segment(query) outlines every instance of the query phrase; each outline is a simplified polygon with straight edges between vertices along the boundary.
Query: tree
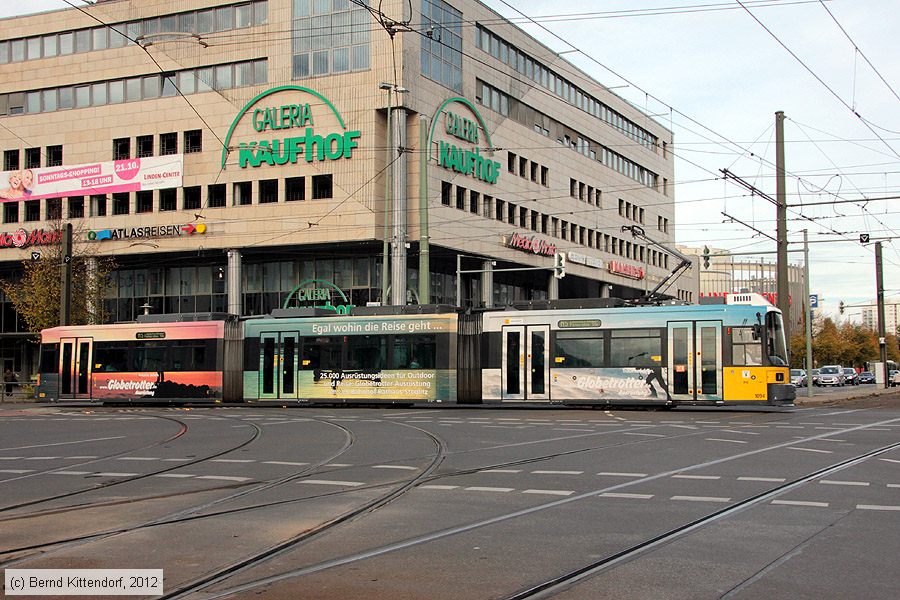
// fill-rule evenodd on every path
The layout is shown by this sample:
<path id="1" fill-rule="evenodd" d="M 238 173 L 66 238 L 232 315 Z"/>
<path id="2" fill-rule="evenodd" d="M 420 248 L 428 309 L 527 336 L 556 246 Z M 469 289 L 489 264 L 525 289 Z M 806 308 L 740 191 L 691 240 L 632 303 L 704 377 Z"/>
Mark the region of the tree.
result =
<path id="1" fill-rule="evenodd" d="M 37 332 L 60 324 L 60 303 L 62 283 L 63 245 L 59 243 L 40 247 L 34 251 L 40 254 L 39 259 L 23 261 L 23 274 L 19 280 L 0 280 L 0 288 L 6 295 L 31 332 Z M 114 258 L 97 256 L 95 245 L 82 241 L 73 241 L 71 261 L 72 269 L 72 287 L 71 324 L 75 325 L 106 322 L 108 315 L 102 303 L 109 284 L 109 275 L 115 267 Z M 55 230 L 64 229 L 64 223 L 57 222 L 50 227 Z M 77 240 L 80 236 L 74 234 L 72 239 Z M 92 263 L 94 268 L 88 266 Z"/>

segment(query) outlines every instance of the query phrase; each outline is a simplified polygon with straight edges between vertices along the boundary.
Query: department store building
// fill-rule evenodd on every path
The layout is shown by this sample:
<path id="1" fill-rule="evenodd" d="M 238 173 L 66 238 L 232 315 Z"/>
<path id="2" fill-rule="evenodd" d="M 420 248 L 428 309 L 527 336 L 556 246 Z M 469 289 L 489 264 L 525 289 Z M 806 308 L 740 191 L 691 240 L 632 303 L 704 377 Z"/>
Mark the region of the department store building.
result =
<path id="1" fill-rule="evenodd" d="M 127 321 L 142 313 L 223 312 L 257 316 L 286 305 L 449 304 L 496 306 L 528 299 L 640 296 L 674 268 L 677 260 L 621 228 L 638 224 L 652 240 L 674 246 L 674 163 L 670 131 L 483 4 L 474 0 L 262 0 L 232 3 L 213 0 L 106 0 L 87 6 L 0 20 L 0 140 L 4 167 L 0 179 L 0 277 L 15 277 L 42 244 L 58 242 L 58 223 L 73 223 L 76 248 L 117 259 L 106 301 L 109 321 Z M 2 297 L 0 345 L 3 360 L 19 371 L 30 369 L 30 338 L 7 299 Z M 668 293 L 683 300 L 696 301 L 696 278 L 684 277 Z M 555 255 L 566 254 L 565 278 L 554 277 Z"/>

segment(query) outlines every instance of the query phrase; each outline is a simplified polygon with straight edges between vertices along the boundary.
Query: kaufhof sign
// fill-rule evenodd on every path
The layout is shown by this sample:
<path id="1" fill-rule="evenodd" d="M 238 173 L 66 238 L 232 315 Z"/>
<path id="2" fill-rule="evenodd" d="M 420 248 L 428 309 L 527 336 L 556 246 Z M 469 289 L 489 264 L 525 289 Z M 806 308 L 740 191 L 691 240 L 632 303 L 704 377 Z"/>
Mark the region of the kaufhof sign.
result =
<path id="1" fill-rule="evenodd" d="M 0 173 L 0 202 L 89 195 L 103 195 L 112 193 L 138 191 L 181 187 L 183 174 L 183 155 L 175 155 L 138 158 L 76 165 L 7 171 Z"/>
<path id="2" fill-rule="evenodd" d="M 429 161 L 434 155 L 434 137 L 438 124 L 442 122 L 442 130 L 447 139 L 437 140 L 436 162 L 439 166 L 490 184 L 495 184 L 499 177 L 501 164 L 488 156 L 482 154 L 482 145 L 488 153 L 493 154 L 493 147 L 484 120 L 473 104 L 464 98 L 454 97 L 445 101 L 436 112 L 431 127 L 428 144 L 429 150 Z"/>
<path id="3" fill-rule="evenodd" d="M 338 111 L 329 100 L 314 90 L 299 86 L 287 85 L 274 88 L 261 93 L 247 103 L 236 116 L 226 136 L 222 153 L 221 165 L 224 169 L 230 153 L 233 149 L 233 139 L 237 138 L 237 166 L 242 169 L 259 167 L 263 165 L 278 166 L 289 164 L 320 162 L 351 158 L 361 135 L 360 130 L 349 130 Z"/>
<path id="4" fill-rule="evenodd" d="M 0 248 L 24 248 L 32 246 L 41 246 L 59 244 L 62 240 L 63 233 L 62 230 L 54 230 L 36 229 L 30 231 L 23 228 L 19 228 L 11 232 L 4 232 L 0 233 Z"/>
<path id="5" fill-rule="evenodd" d="M 633 279 L 639 280 L 645 278 L 645 270 L 641 267 L 617 261 L 609 261 L 608 266 L 608 270 L 610 273 L 619 275 Z"/>

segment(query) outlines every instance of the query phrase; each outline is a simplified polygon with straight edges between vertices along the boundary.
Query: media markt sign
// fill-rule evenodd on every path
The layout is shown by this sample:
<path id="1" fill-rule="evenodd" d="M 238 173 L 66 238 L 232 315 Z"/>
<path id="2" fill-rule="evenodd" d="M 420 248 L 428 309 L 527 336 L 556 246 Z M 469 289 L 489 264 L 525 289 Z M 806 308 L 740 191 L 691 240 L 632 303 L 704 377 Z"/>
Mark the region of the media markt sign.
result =
<path id="1" fill-rule="evenodd" d="M 237 164 L 239 168 L 293 164 L 303 160 L 308 163 L 350 158 L 361 134 L 359 130 L 349 130 L 333 104 L 318 92 L 301 86 L 287 85 L 273 88 L 261 93 L 247 103 L 239 112 L 230 127 L 224 141 L 221 163 L 223 170 L 231 152 L 237 149 Z M 232 138 L 237 138 L 237 147 L 233 146 Z"/>
<path id="2" fill-rule="evenodd" d="M 482 154 L 482 149 L 492 155 L 494 150 L 483 118 L 472 103 L 462 97 L 454 97 L 445 101 L 436 112 L 431 127 L 428 144 L 429 150 L 429 160 L 435 156 L 435 132 L 439 123 L 444 134 L 448 139 L 437 139 L 437 164 L 443 168 L 457 172 L 494 185 L 499 177 L 501 164 Z"/>

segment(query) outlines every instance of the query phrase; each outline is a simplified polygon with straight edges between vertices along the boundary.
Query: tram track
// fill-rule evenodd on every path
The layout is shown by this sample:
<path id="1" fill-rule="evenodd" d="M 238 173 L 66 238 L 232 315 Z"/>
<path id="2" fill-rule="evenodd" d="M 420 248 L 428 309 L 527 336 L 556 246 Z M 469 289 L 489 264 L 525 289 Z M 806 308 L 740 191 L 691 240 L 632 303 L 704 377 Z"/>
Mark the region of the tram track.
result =
<path id="1" fill-rule="evenodd" d="M 200 514 L 196 513 L 231 500 L 258 492 L 311 475 L 321 473 L 320 469 L 337 458 L 348 450 L 353 441 L 353 433 L 342 426 L 331 422 L 326 418 L 310 417 L 314 420 L 320 421 L 344 430 L 349 439 L 344 447 L 333 455 L 315 463 L 298 472 L 238 492 L 195 507 L 191 507 L 138 525 L 107 530 L 74 537 L 0 551 L 0 556 L 51 549 L 63 549 L 70 544 L 89 542 L 124 533 L 158 526 L 204 519 L 290 504 L 301 503 L 346 493 L 345 491 L 254 504 L 247 506 Z M 708 434 L 710 430 L 701 430 L 654 439 L 632 440 L 600 445 L 481 465 L 470 469 L 458 469 L 428 476 L 418 484 L 424 484 L 450 477 L 473 474 L 494 469 L 514 467 L 578 454 L 679 439 Z M 98 503 L 51 509 L 45 512 L 0 517 L 0 522 L 40 517 L 45 514 L 51 514 L 95 508 Z M 602 435 L 633 432 L 656 427 L 660 425 L 641 426 L 595 432 L 581 436 L 565 436 L 565 440 Z M 406 484 L 410 480 L 396 480 L 388 482 L 354 488 L 355 492 L 388 486 Z M 456 453 L 448 453 L 448 457 L 509 447 L 509 444 L 498 447 L 490 447 Z M 526 444 L 556 443 L 560 438 L 533 440 Z M 411 427 L 413 426 L 391 421 L 385 422 Z M 128 502 L 138 502 L 147 498 L 137 498 Z M 238 486 L 223 486 L 215 489 L 226 489 Z M 734 424 L 722 427 L 735 428 Z M 0 561 L 0 567 L 8 563 Z M 429 435 L 430 433 L 415 427 Z M 193 491 L 184 494 L 198 493 Z"/>
<path id="2" fill-rule="evenodd" d="M 531 516 L 539 512 L 560 507 L 605 493 L 683 473 L 733 461 L 784 448 L 788 446 L 900 421 L 899 418 L 852 427 L 779 443 L 742 453 L 685 466 L 626 482 L 476 521 L 401 540 L 379 547 L 329 559 L 306 566 L 251 581 L 203 595 L 204 600 L 216 600 L 252 591 L 258 592 L 261 587 L 379 557 L 386 554 L 408 549 L 504 522 Z M 507 600 L 518 598 L 548 598 L 580 580 L 632 559 L 655 548 L 771 498 L 801 486 L 813 480 L 849 467 L 900 447 L 897 442 L 855 456 L 824 467 L 740 501 L 680 526 L 654 536 L 620 551 L 514 593 Z"/>
<path id="3" fill-rule="evenodd" d="M 178 463 L 170 467 L 102 483 L 89 487 L 0 507 L 0 513 L 35 505 L 122 485 L 198 464 L 211 460 L 243 448 L 257 440 L 262 434 L 261 428 L 253 423 L 248 423 L 254 430 L 252 436 L 238 444 L 215 453 L 192 460 Z M 180 424 L 182 429 L 175 435 L 165 440 L 143 447 L 118 453 L 105 457 L 22 476 L 22 478 L 47 474 L 63 470 L 69 470 L 73 467 L 92 464 L 140 451 L 149 449 L 175 440 L 187 434 L 189 430 L 189 425 L 183 421 L 170 417 L 151 415 L 157 418 L 173 421 Z M 1 484 L 17 478 L 4 480 Z"/>

